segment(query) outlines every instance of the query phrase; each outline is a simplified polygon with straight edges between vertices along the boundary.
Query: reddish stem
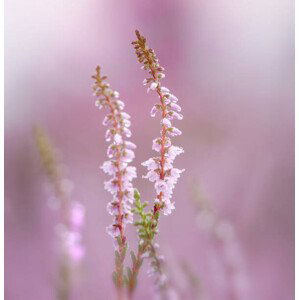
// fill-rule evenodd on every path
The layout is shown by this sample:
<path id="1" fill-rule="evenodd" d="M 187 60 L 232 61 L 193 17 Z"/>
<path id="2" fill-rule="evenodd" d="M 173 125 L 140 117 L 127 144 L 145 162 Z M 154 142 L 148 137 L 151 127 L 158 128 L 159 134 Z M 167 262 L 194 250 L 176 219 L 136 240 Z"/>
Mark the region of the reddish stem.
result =
<path id="1" fill-rule="evenodd" d="M 126 238 L 124 233 L 123 218 L 122 203 L 123 199 L 122 182 L 122 177 L 120 165 L 121 165 L 121 146 L 117 144 L 116 149 L 116 161 L 117 175 L 118 197 L 119 202 L 118 207 L 117 225 L 120 231 L 120 235 L 121 241 L 119 250 L 120 254 L 123 252 L 125 246 Z M 116 134 L 118 131 L 118 122 L 116 118 L 115 111 L 116 109 L 114 108 L 109 96 L 105 96 L 111 112 L 113 120 L 113 126 L 115 130 Z M 123 294 L 120 287 L 120 289 L 118 292 L 118 298 L 119 300 L 123 299 Z M 121 275 L 118 279 L 119 281 L 118 283 L 121 288 L 123 285 L 123 280 Z M 123 261 L 121 265 L 119 270 L 120 272 L 123 268 Z"/>

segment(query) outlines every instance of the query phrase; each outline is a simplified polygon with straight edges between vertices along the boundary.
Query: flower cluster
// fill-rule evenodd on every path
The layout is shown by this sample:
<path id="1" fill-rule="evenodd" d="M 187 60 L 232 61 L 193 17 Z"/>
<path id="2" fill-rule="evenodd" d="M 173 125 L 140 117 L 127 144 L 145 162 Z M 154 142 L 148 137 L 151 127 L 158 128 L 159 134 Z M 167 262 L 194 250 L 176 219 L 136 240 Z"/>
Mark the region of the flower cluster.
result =
<path id="1" fill-rule="evenodd" d="M 71 286 L 71 278 L 74 270 L 73 267 L 77 267 L 81 262 L 85 255 L 85 248 L 82 242 L 82 229 L 84 224 L 85 214 L 85 208 L 81 203 L 71 200 L 72 196 L 73 183 L 62 175 L 61 167 L 58 163 L 55 151 L 50 141 L 42 128 L 35 128 L 35 138 L 41 161 L 48 179 L 51 184 L 54 191 L 55 197 L 52 196 L 48 202 L 49 206 L 53 209 L 59 209 L 60 217 L 60 223 L 55 227 L 59 245 L 59 253 L 60 257 L 58 269 L 58 282 L 56 287 L 57 297 L 59 299 L 68 299 L 69 297 Z"/>
<path id="2" fill-rule="evenodd" d="M 70 261 L 77 264 L 82 260 L 85 254 L 85 249 L 82 243 L 82 229 L 84 224 L 85 212 L 84 206 L 79 202 L 70 200 L 73 187 L 73 182 L 66 178 L 63 178 L 60 166 L 57 161 L 55 151 L 45 132 L 40 128 L 35 128 L 35 137 L 40 156 L 44 169 L 53 188 L 56 197 L 54 197 L 56 204 L 53 208 L 60 208 L 61 221 L 57 228 L 59 228 L 58 233 L 60 240 L 60 245 L 64 254 L 66 254 Z"/>
<path id="3" fill-rule="evenodd" d="M 81 261 L 85 254 L 85 249 L 82 243 L 82 227 L 84 223 L 85 213 L 85 209 L 83 205 L 78 202 L 73 202 L 71 205 L 69 219 L 69 223 L 68 227 L 63 232 L 62 238 L 64 242 L 64 251 L 66 252 L 67 256 L 71 258 L 72 262 L 77 264 Z"/>
<path id="4" fill-rule="evenodd" d="M 125 240 L 124 233 L 124 227 L 129 223 L 133 223 L 133 215 L 131 211 L 131 205 L 134 200 L 134 193 L 131 181 L 136 177 L 136 168 L 128 165 L 135 158 L 134 150 L 136 145 L 125 139 L 131 137 L 131 132 L 129 128 L 131 124 L 129 115 L 123 111 L 124 107 L 124 103 L 119 98 L 119 93 L 111 89 L 109 84 L 105 82 L 106 76 L 101 77 L 100 70 L 99 65 L 96 69 L 96 74 L 92 77 L 95 81 L 93 88 L 94 94 L 97 98 L 95 104 L 99 109 L 106 108 L 108 112 L 103 121 L 103 125 L 108 127 L 106 134 L 106 141 L 110 143 L 107 152 L 108 160 L 104 162 L 101 168 L 105 173 L 113 177 L 104 183 L 105 189 L 113 195 L 112 201 L 108 203 L 107 210 L 114 218 L 114 223 L 107 228 L 107 232 L 114 238 L 120 237 Z"/>
<path id="5" fill-rule="evenodd" d="M 175 207 L 171 199 L 174 187 L 177 181 L 184 169 L 181 170 L 173 167 L 174 158 L 185 151 L 180 147 L 172 145 L 170 137 L 181 135 L 181 131 L 172 125 L 173 119 L 182 120 L 181 107 L 177 104 L 178 98 L 172 94 L 169 89 L 163 86 L 160 81 L 165 77 L 164 68 L 160 65 L 153 49 L 149 48 L 146 43 L 146 39 L 136 30 L 137 41 L 132 42 L 139 62 L 143 64 L 142 69 L 147 70 L 150 76 L 143 81 L 143 85 L 148 85 L 147 91 L 154 91 L 158 94 L 159 102 L 154 105 L 150 113 L 153 118 L 159 112 L 161 116 L 161 124 L 162 128 L 160 136 L 153 140 L 153 150 L 160 154 L 156 157 L 151 158 L 141 164 L 148 169 L 148 173 L 143 177 L 154 183 L 157 196 L 155 203 L 155 211 L 163 211 L 165 215 L 170 214 Z"/>

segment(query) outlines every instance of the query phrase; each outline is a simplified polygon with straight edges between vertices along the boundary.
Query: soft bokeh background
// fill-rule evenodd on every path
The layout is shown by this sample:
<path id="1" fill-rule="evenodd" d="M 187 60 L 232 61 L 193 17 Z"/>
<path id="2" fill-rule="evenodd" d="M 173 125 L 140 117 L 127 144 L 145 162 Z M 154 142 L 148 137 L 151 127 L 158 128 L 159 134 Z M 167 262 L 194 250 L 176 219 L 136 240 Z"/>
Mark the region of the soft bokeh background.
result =
<path id="1" fill-rule="evenodd" d="M 126 104 L 126 109 L 132 116 L 133 141 L 138 144 L 135 163 L 141 176 L 145 171 L 139 164 L 152 155 L 151 141 L 158 133 L 159 123 L 148 115 L 154 100 L 154 95 L 147 95 L 141 83 L 145 75 L 137 63 L 130 43 L 134 38 L 134 31 L 137 27 L 148 39 L 166 70 L 165 84 L 179 97 L 185 119 L 177 124 L 184 134 L 174 142 L 185 147 L 185 154 L 176 161 L 177 166 L 187 168 L 175 190 L 176 210 L 171 216 L 162 218 L 159 239 L 161 250 L 169 259 L 169 263 L 187 263 L 200 278 L 202 295 L 206 299 L 233 299 L 229 294 L 230 279 L 223 272 L 222 261 L 206 234 L 199 227 L 191 191 L 194 181 L 198 183 L 219 217 L 233 224 L 243 260 L 243 275 L 238 299 L 293 299 L 294 274 L 294 88 L 293 1 L 273 0 L 183 0 L 146 1 L 142 0 L 123 1 L 115 0 L 6 0 L 5 108 L 5 299 L 53 299 L 56 265 L 54 225 L 56 212 L 51 211 L 47 205 L 48 194 L 43 187 L 46 179 L 40 166 L 32 135 L 32 126 L 38 123 L 47 130 L 53 142 L 63 155 L 63 161 L 68 167 L 68 176 L 75 184 L 74 197 L 86 206 L 87 221 L 84 232 L 87 255 L 82 268 L 82 272 L 74 287 L 73 299 L 108 299 L 115 296 L 110 274 L 113 268 L 113 247 L 110 237 L 105 234 L 105 227 L 112 221 L 105 208 L 110 196 L 103 188 L 104 175 L 98 168 L 105 158 L 104 130 L 101 124 L 104 113 L 95 109 L 91 89 L 91 76 L 97 64 L 101 64 L 113 87 L 119 91 Z M 153 299 L 152 281 L 143 269 L 136 299 Z M 141 191 L 144 198 L 151 199 L 153 188 L 147 181 L 140 179 L 134 182 Z M 170 266 L 170 271 L 183 278 L 180 271 Z M 131 244 L 134 249 L 135 242 L 132 234 Z"/>

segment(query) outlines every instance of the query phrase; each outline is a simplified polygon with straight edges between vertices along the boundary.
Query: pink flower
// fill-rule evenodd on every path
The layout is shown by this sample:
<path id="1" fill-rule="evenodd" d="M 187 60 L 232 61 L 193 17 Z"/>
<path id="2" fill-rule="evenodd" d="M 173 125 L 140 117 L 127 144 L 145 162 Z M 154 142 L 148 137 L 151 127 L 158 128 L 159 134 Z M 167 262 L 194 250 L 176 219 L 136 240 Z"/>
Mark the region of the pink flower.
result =
<path id="1" fill-rule="evenodd" d="M 106 232 L 111 236 L 114 238 L 115 238 L 120 235 L 120 231 L 118 226 L 114 225 L 108 225 L 110 226 L 106 227 Z"/>
<path id="2" fill-rule="evenodd" d="M 106 108 L 108 112 L 103 121 L 104 125 L 109 126 L 106 132 L 106 141 L 111 142 L 108 148 L 107 153 L 109 160 L 104 163 L 101 168 L 104 172 L 113 177 L 104 183 L 104 188 L 113 195 L 113 200 L 107 204 L 107 212 L 113 216 L 113 224 L 107 227 L 107 231 L 113 238 L 123 234 L 123 230 L 126 224 L 132 222 L 132 217 L 130 205 L 133 201 L 132 186 L 131 180 L 137 177 L 136 168 L 128 165 L 135 157 L 134 150 L 137 145 L 125 139 L 131 137 L 132 134 L 129 128 L 131 126 L 130 115 L 123 111 L 125 105 L 123 101 L 119 100 L 119 93 L 111 89 L 109 85 L 100 74 L 100 68 L 96 67 L 96 76 L 92 76 L 95 80 L 94 90 L 96 91 L 97 101 L 98 108 Z"/>
<path id="3" fill-rule="evenodd" d="M 170 160 L 173 161 L 176 157 L 177 156 L 183 153 L 184 153 L 184 152 L 183 148 L 176 146 L 170 146 L 167 153 Z"/>
<path id="4" fill-rule="evenodd" d="M 161 136 L 153 140 L 152 149 L 159 153 L 160 157 L 154 157 L 141 164 L 148 169 L 148 173 L 142 178 L 147 178 L 149 181 L 154 182 L 158 200 L 163 203 L 167 200 L 167 205 L 164 205 L 166 214 L 168 214 L 174 209 L 174 205 L 170 201 L 174 186 L 181 173 L 174 169 L 172 164 L 176 156 L 183 153 L 183 149 L 179 147 L 173 146 L 169 136 L 174 137 L 182 134 L 181 130 L 173 126 L 171 120 L 183 120 L 183 115 L 179 113 L 181 111 L 181 107 L 177 104 L 178 98 L 172 94 L 168 88 L 162 85 L 161 80 L 165 77 L 164 68 L 160 65 L 154 52 L 150 47 L 146 45 L 146 39 L 136 30 L 137 40 L 133 42 L 136 54 L 139 60 L 143 65 L 142 69 L 147 70 L 150 76 L 143 81 L 143 84 L 149 86 L 147 91 L 155 90 L 160 101 L 159 103 L 154 105 L 150 113 L 151 117 L 155 117 L 160 109 L 162 115 L 161 122 L 162 127 L 160 132 Z M 155 206 L 159 209 L 159 205 Z"/>
<path id="5" fill-rule="evenodd" d="M 172 210 L 176 209 L 175 208 L 175 207 L 174 203 L 169 200 L 165 201 L 164 204 L 163 211 L 164 215 L 168 215 L 171 214 Z"/>
<path id="6" fill-rule="evenodd" d="M 109 175 L 114 175 L 117 170 L 117 168 L 113 162 L 109 161 L 105 161 L 101 167 L 102 170 Z"/>
<path id="7" fill-rule="evenodd" d="M 116 201 L 111 201 L 113 202 L 109 202 L 107 205 L 107 211 L 109 214 L 114 216 L 118 214 L 119 210 L 119 203 Z"/>
<path id="8" fill-rule="evenodd" d="M 127 211 L 127 213 L 125 214 L 123 219 L 124 223 L 124 224 L 128 224 L 133 223 L 133 213 L 131 211 Z"/>
<path id="9" fill-rule="evenodd" d="M 156 182 L 159 178 L 160 176 L 155 170 L 151 170 L 144 176 L 142 177 L 145 178 L 152 182 Z"/>
<path id="10" fill-rule="evenodd" d="M 67 253 L 74 263 L 79 263 L 83 258 L 85 254 L 85 249 L 81 242 L 82 238 L 80 233 L 79 232 L 71 231 L 67 231 L 64 240 Z"/>
<path id="11" fill-rule="evenodd" d="M 171 126 L 171 123 L 169 119 L 165 118 L 164 117 L 161 121 L 161 124 L 164 125 L 168 128 L 172 127 Z"/>
<path id="12" fill-rule="evenodd" d="M 155 105 L 154 105 L 150 113 L 151 117 L 155 117 L 156 114 L 160 108 L 160 106 L 161 105 L 157 104 Z"/>
<path id="13" fill-rule="evenodd" d="M 125 180 L 130 181 L 134 178 L 138 177 L 137 176 L 136 168 L 131 166 L 129 166 L 125 169 L 124 178 Z"/>
<path id="14" fill-rule="evenodd" d="M 155 185 L 156 193 L 159 194 L 161 193 L 159 192 L 166 193 L 169 191 L 169 188 L 167 184 L 164 180 L 160 180 L 160 179 L 156 181 Z"/>
<path id="15" fill-rule="evenodd" d="M 128 149 L 132 150 L 136 149 L 136 145 L 133 143 L 129 141 L 125 141 L 125 145 Z"/>
<path id="16" fill-rule="evenodd" d="M 170 103 L 170 108 L 179 112 L 181 111 L 181 107 L 177 104 L 173 102 Z"/>
<path id="17" fill-rule="evenodd" d="M 126 163 L 132 162 L 135 157 L 135 155 L 133 151 L 129 149 L 127 149 L 123 151 L 122 154 L 122 158 L 121 158 L 123 162 L 128 162 Z"/>
<path id="18" fill-rule="evenodd" d="M 118 181 L 114 178 L 110 179 L 109 181 L 105 181 L 104 184 L 104 188 L 109 192 L 114 195 L 118 192 L 118 187 L 119 189 L 117 182 Z"/>
<path id="19" fill-rule="evenodd" d="M 78 202 L 74 202 L 71 209 L 70 219 L 72 226 L 76 227 L 74 228 L 79 228 L 83 225 L 85 217 L 85 209 L 83 205 Z"/>
<path id="20" fill-rule="evenodd" d="M 72 259 L 73 262 L 77 264 L 77 263 L 81 262 L 85 255 L 85 248 L 80 244 L 76 244 L 69 248 L 69 254 Z"/>
<path id="21" fill-rule="evenodd" d="M 122 136 L 119 134 L 115 134 L 114 137 L 114 141 L 116 145 L 118 145 L 122 143 L 123 141 Z"/>
<path id="22" fill-rule="evenodd" d="M 158 168 L 158 165 L 156 161 L 152 158 L 149 159 L 141 164 L 146 167 L 147 167 L 148 170 L 154 170 Z"/>
<path id="23" fill-rule="evenodd" d="M 134 189 L 132 188 L 127 188 L 124 193 L 123 196 L 123 201 L 127 203 L 133 204 L 134 200 Z"/>
<path id="24" fill-rule="evenodd" d="M 148 93 L 150 90 L 155 90 L 157 88 L 158 84 L 157 82 L 152 82 L 150 85 L 150 86 L 147 90 Z"/>
<path id="25" fill-rule="evenodd" d="M 175 118 L 179 120 L 182 120 L 183 119 L 183 115 L 176 112 L 177 111 L 172 111 L 168 114 L 168 118 L 170 119 L 174 119 Z"/>
<path id="26" fill-rule="evenodd" d="M 182 134 L 182 133 L 179 129 L 175 127 L 171 127 L 170 129 L 169 127 L 168 133 L 172 136 L 178 136 Z"/>

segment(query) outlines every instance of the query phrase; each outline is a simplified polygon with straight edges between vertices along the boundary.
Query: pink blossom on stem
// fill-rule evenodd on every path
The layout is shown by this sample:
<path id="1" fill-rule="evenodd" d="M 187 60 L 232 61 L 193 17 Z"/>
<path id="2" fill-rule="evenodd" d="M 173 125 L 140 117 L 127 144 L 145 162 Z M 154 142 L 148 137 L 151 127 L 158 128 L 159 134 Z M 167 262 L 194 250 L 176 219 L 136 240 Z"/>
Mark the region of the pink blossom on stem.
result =
<path id="1" fill-rule="evenodd" d="M 100 72 L 100 67 L 96 67 L 96 75 L 92 78 L 96 80 L 93 88 L 97 97 L 96 104 L 99 108 L 106 108 L 108 112 L 104 119 L 103 125 L 108 126 L 106 133 L 106 141 L 113 142 L 108 146 L 107 155 L 109 160 L 105 161 L 101 167 L 103 171 L 113 177 L 104 183 L 105 189 L 112 194 L 113 198 L 107 205 L 107 210 L 113 217 L 113 224 L 107 227 L 107 233 L 114 238 L 121 237 L 121 247 L 124 247 L 126 239 L 124 233 L 124 229 L 127 223 L 133 223 L 133 216 L 131 212 L 131 205 L 133 201 L 133 187 L 131 181 L 137 176 L 135 167 L 127 165 L 134 159 L 135 155 L 133 150 L 137 147 L 135 144 L 127 140 L 132 134 L 129 128 L 131 124 L 129 115 L 123 111 L 125 106 L 123 101 L 119 100 L 119 93 L 111 89 L 109 84 L 105 82 L 106 76 L 101 77 Z"/>
<path id="2" fill-rule="evenodd" d="M 137 40 L 133 42 L 133 43 L 139 62 L 143 64 L 143 69 L 148 71 L 149 77 L 144 80 L 143 84 L 148 86 L 147 92 L 151 91 L 155 91 L 159 98 L 159 103 L 154 105 L 150 113 L 152 117 L 156 116 L 159 111 L 161 114 L 161 123 L 162 127 L 160 137 L 153 140 L 153 150 L 159 152 L 159 157 L 154 157 L 143 163 L 144 166 L 148 168 L 149 172 L 144 177 L 155 183 L 155 188 L 159 202 L 155 204 L 155 211 L 163 210 L 164 214 L 170 214 L 174 208 L 174 204 L 171 200 L 173 189 L 180 175 L 184 170 L 173 169 L 172 164 L 176 156 L 184 152 L 182 148 L 171 145 L 170 137 L 178 136 L 183 133 L 177 128 L 173 126 L 171 120 L 183 120 L 183 115 L 179 113 L 181 111 L 181 107 L 177 104 L 178 98 L 172 94 L 168 88 L 161 85 L 161 81 L 165 76 L 163 67 L 159 63 L 153 49 L 149 48 L 146 43 L 146 39 L 136 30 Z"/>

